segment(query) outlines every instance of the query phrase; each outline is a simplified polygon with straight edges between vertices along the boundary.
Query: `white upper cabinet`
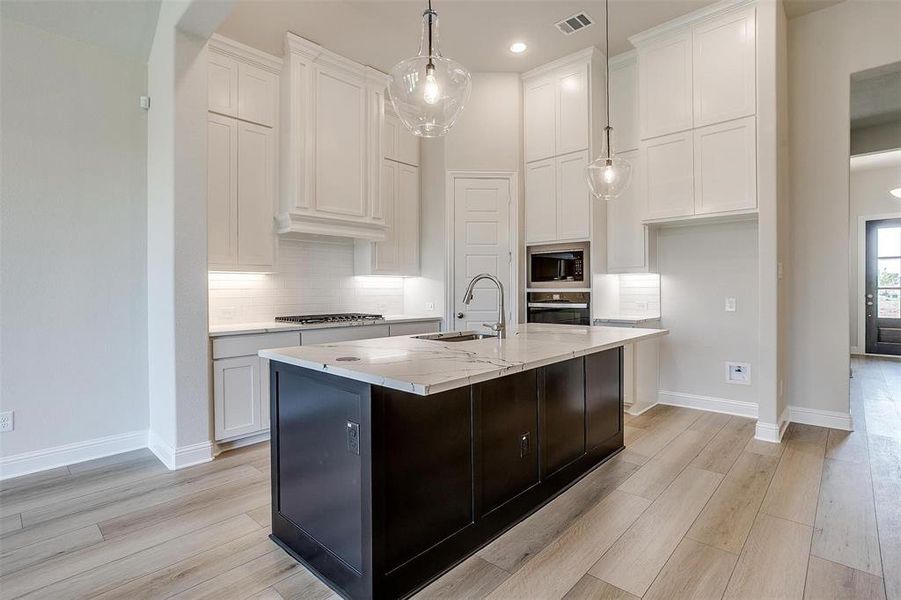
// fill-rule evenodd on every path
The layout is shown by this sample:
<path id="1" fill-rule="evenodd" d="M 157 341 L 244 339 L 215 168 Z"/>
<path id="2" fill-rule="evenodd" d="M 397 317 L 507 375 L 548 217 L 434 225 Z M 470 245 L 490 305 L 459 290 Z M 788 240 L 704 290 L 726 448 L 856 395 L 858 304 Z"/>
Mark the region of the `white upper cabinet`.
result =
<path id="1" fill-rule="evenodd" d="M 753 209 L 757 207 L 756 178 L 756 117 L 747 117 L 694 130 L 695 214 L 711 214 Z"/>
<path id="2" fill-rule="evenodd" d="M 384 92 L 388 79 L 384 74 L 338 55 L 288 32 L 286 36 L 286 57 L 281 79 L 283 103 L 281 107 L 281 167 L 280 206 L 277 217 L 279 233 L 297 233 L 347 237 L 371 240 L 385 240 L 387 227 L 381 202 L 381 189 L 384 111 Z"/>
<path id="3" fill-rule="evenodd" d="M 238 246 L 238 262 L 241 266 L 263 269 L 271 268 L 275 261 L 274 246 L 274 229 L 275 141 L 272 129 L 252 123 L 238 121 L 237 198 Z"/>
<path id="4" fill-rule="evenodd" d="M 208 56 L 208 110 L 233 117 L 238 117 L 238 61 L 228 56 L 216 51 L 211 47 Z"/>
<path id="5" fill-rule="evenodd" d="M 240 63 L 238 73 L 238 118 L 269 127 L 274 127 L 277 119 L 277 107 L 276 100 L 278 92 L 278 79 L 276 74 L 245 63 Z"/>
<path id="6" fill-rule="evenodd" d="M 609 79 L 610 97 L 610 117 L 613 130 L 613 148 L 616 153 L 625 152 L 638 149 L 640 136 L 639 129 L 638 104 L 638 72 L 637 59 L 634 51 L 611 59 Z"/>
<path id="7" fill-rule="evenodd" d="M 607 201 L 607 270 L 611 273 L 634 272 L 646 271 L 648 267 L 647 252 L 647 229 L 643 222 L 646 203 L 643 189 L 644 183 L 644 172 L 639 150 L 630 150 L 619 154 L 620 158 L 630 161 L 632 168 L 632 181 L 618 198 Z"/>
<path id="8" fill-rule="evenodd" d="M 276 192 L 276 142 L 278 73 L 282 60 L 215 34 L 208 44 L 208 88 L 207 153 L 208 265 L 211 270 L 270 271 L 275 263 L 274 215 Z"/>
<path id="9" fill-rule="evenodd" d="M 524 82 L 523 112 L 524 126 L 524 154 L 526 163 L 551 157 L 556 154 L 556 123 L 557 83 L 556 78 L 550 77 L 541 78 Z"/>
<path id="10" fill-rule="evenodd" d="M 556 171 L 556 162 L 554 158 L 530 163 L 526 165 L 525 182 L 525 205 L 526 243 L 555 241 L 557 236 Z"/>
<path id="11" fill-rule="evenodd" d="M 365 79 L 358 77 L 347 77 L 337 71 L 325 68 L 314 67 L 313 72 L 316 108 L 314 119 L 314 131 L 320 135 L 314 135 L 315 191 L 313 207 L 319 212 L 342 216 L 360 218 L 365 217 L 368 209 L 368 197 L 366 185 L 368 160 L 366 120 L 367 90 Z"/>
<path id="12" fill-rule="evenodd" d="M 642 162 L 644 166 L 644 184 L 646 192 L 647 204 L 645 219 L 650 220 L 689 216 L 694 214 L 694 172 L 693 168 L 692 131 L 646 140 L 642 146 Z"/>
<path id="13" fill-rule="evenodd" d="M 237 265 L 237 232 L 238 228 L 237 215 L 237 165 L 238 123 L 236 119 L 209 112 L 207 123 L 207 172 L 208 262 L 212 265 Z"/>
<path id="14" fill-rule="evenodd" d="M 694 120 L 694 126 L 699 127 L 754 114 L 756 106 L 756 41 L 755 8 L 751 7 L 740 11 L 728 13 L 697 25 L 693 31 Z"/>
<path id="15" fill-rule="evenodd" d="M 560 155 L 587 149 L 589 145 L 589 67 L 588 63 L 582 62 L 569 67 L 561 68 L 556 75 L 557 100 L 556 123 L 556 145 L 555 154 Z"/>
<path id="16" fill-rule="evenodd" d="M 383 129 L 384 157 L 388 159 L 414 166 L 420 166 L 420 142 L 418 137 L 409 132 L 399 119 L 386 108 L 384 128 Z"/>
<path id="17" fill-rule="evenodd" d="M 690 129 L 693 125 L 692 106 L 692 35 L 690 30 L 685 29 L 639 46 L 638 51 L 639 85 L 639 106 L 641 138 L 646 139 Z"/>
<path id="18" fill-rule="evenodd" d="M 586 181 L 586 168 L 589 161 L 587 150 L 563 156 L 557 158 L 556 167 L 556 175 L 557 229 L 556 240 L 588 239 L 590 234 L 590 210 L 591 194 Z"/>
<path id="19" fill-rule="evenodd" d="M 420 179 L 418 167 L 385 158 L 382 166 L 381 193 L 385 219 L 388 229 L 385 239 L 377 242 L 357 241 L 355 247 L 355 275 L 377 275 L 414 276 L 419 274 L 419 266 L 420 226 L 419 222 L 420 206 Z"/>

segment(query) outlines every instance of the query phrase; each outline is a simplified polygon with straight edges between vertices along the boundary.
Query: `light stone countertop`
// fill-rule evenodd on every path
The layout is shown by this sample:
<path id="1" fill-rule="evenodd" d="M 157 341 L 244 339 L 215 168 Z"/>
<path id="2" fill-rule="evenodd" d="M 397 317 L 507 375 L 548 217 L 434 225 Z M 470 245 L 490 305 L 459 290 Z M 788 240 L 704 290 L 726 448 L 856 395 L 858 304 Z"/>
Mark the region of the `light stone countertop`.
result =
<path id="1" fill-rule="evenodd" d="M 459 342 L 438 341 L 418 339 L 413 335 L 264 350 L 258 354 L 265 358 L 346 378 L 421 395 L 436 393 L 597 352 L 634 342 L 668 334 L 667 330 L 657 329 L 536 324 L 512 325 L 506 340 L 488 339 Z"/>
<path id="2" fill-rule="evenodd" d="M 209 326 L 209 336 L 214 337 L 249 334 L 307 330 L 314 329 L 327 329 L 345 327 L 360 327 L 387 324 L 414 322 L 442 321 L 443 319 L 439 316 L 391 315 L 385 315 L 384 320 L 372 321 L 358 321 L 306 324 L 270 321 L 251 323 L 230 324 L 213 326 Z"/>

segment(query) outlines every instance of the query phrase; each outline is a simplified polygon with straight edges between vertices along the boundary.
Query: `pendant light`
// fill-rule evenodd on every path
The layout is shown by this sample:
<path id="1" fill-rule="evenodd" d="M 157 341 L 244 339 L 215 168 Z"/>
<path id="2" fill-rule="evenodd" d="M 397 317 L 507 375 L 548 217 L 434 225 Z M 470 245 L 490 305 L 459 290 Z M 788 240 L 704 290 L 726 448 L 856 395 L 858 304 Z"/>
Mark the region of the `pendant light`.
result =
<path id="1" fill-rule="evenodd" d="M 629 161 L 614 156 L 612 146 L 612 135 L 613 129 L 610 124 L 609 73 L 609 0 L 605 0 L 605 57 L 606 125 L 604 130 L 605 144 L 605 154 L 597 158 L 587 166 L 586 172 L 589 188 L 596 197 L 610 200 L 619 196 L 626 188 L 630 182 L 632 169 Z"/>
<path id="2" fill-rule="evenodd" d="M 428 8 L 422 15 L 422 31 L 418 55 L 398 62 L 390 71 L 391 79 L 388 88 L 388 94 L 397 115 L 411 133 L 423 137 L 439 137 L 445 135 L 459 116 L 469 98 L 471 90 L 471 73 L 457 61 L 443 57 L 438 46 L 438 14 L 432 9 L 430 0 Z"/>

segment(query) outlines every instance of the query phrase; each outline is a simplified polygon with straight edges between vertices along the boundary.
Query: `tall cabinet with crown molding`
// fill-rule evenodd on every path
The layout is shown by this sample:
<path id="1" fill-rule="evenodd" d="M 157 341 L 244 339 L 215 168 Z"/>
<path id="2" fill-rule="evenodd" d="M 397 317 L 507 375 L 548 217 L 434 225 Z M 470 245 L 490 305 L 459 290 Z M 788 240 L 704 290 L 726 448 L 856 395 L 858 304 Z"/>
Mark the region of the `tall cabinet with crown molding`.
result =
<path id="1" fill-rule="evenodd" d="M 281 68 L 281 59 L 214 34 L 207 47 L 208 83 L 207 156 L 208 269 L 218 271 L 272 271 L 276 252 L 274 222 L 277 158 L 278 74 Z"/>

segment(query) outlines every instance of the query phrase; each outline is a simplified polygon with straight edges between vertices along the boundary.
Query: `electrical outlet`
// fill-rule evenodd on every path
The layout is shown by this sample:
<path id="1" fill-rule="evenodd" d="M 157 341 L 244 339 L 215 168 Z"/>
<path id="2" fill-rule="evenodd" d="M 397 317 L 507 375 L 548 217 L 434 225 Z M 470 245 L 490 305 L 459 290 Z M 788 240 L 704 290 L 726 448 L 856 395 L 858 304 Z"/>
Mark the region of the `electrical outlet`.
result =
<path id="1" fill-rule="evenodd" d="M 435 309 L 435 303 L 433 302 L 429 302 L 425 303 L 425 309 L 428 311 L 434 311 Z"/>
<path id="2" fill-rule="evenodd" d="M 725 362 L 725 378 L 727 383 L 733 384 L 750 385 L 751 381 L 751 367 L 750 363 L 730 362 Z"/>
<path id="3" fill-rule="evenodd" d="M 736 312 L 737 306 L 736 298 L 732 297 L 726 297 L 725 300 L 725 312 Z"/>
<path id="4" fill-rule="evenodd" d="M 14 430 L 14 411 L 8 411 L 0 413 L 0 432 L 6 432 Z"/>

